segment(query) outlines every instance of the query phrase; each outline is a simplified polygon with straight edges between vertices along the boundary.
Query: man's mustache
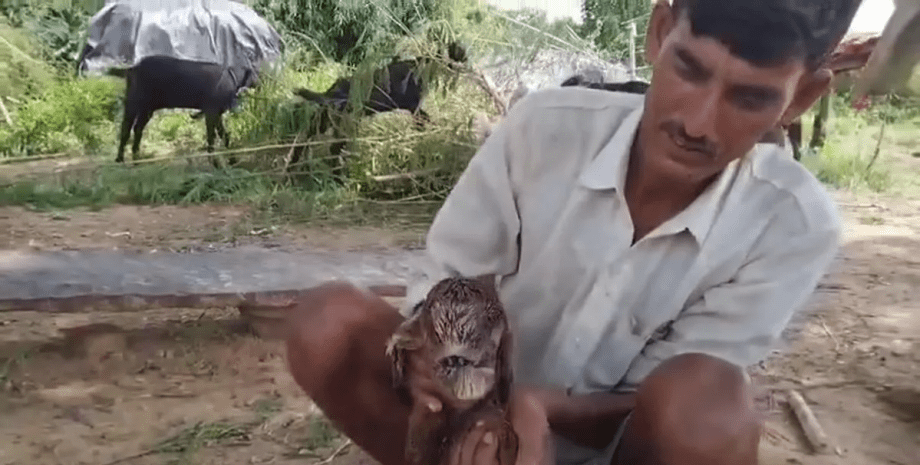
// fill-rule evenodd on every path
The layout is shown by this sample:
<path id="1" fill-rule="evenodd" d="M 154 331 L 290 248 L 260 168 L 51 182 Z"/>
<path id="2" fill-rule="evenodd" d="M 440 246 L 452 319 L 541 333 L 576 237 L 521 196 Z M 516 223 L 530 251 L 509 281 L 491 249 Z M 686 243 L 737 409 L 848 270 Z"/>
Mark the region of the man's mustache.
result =
<path id="1" fill-rule="evenodd" d="M 716 145 L 704 137 L 695 138 L 688 135 L 685 130 L 684 125 L 679 122 L 672 120 L 668 120 L 661 124 L 660 129 L 664 130 L 680 147 L 690 151 L 695 151 L 708 156 L 714 156 L 717 150 Z"/>

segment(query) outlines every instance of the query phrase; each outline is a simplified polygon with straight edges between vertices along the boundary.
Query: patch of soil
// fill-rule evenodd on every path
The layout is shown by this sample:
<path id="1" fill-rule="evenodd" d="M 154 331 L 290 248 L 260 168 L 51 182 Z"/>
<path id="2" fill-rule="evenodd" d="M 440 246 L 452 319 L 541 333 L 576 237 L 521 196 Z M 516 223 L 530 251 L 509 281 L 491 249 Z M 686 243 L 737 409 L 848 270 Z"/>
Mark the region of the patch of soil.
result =
<path id="1" fill-rule="evenodd" d="M 352 228 L 348 229 L 273 223 L 258 218 L 245 208 L 236 206 L 199 205 L 186 207 L 170 206 L 141 206 L 121 205 L 99 211 L 71 210 L 60 212 L 37 212 L 18 207 L 0 207 L 0 231 L 9 231 L 0 237 L 0 249 L 19 249 L 28 248 L 46 250 L 103 248 L 130 250 L 208 250 L 245 245 L 258 245 L 271 248 L 347 250 L 412 246 L 418 245 L 424 237 L 418 230 L 395 231 L 371 227 Z"/>
<path id="2" fill-rule="evenodd" d="M 344 443 L 288 375 L 282 344 L 255 338 L 233 309 L 162 309 L 140 312 L 46 315 L 29 312 L 0 313 L 0 445 L 0 464 L 104 464 L 120 458 L 124 464 L 195 463 L 202 464 L 321 463 Z M 920 203 L 838 195 L 845 222 L 844 244 L 839 258 L 806 309 L 791 325 L 785 345 L 751 374 L 761 389 L 775 395 L 762 450 L 762 464 L 909 465 L 920 463 L 920 301 Z M 242 208 L 203 207 L 119 207 L 99 212 L 67 211 L 63 216 L 0 208 L 0 231 L 11 231 L 0 246 L 58 248 L 106 247 L 180 250 L 184 247 L 227 247 L 246 242 L 278 247 L 340 249 L 391 247 L 419 240 L 404 234 L 368 229 L 353 231 L 286 226 L 261 234 L 248 233 L 259 227 Z M 842 455 L 813 455 L 783 400 L 782 388 L 798 388 Z M 374 463 L 352 445 L 331 463 Z"/>

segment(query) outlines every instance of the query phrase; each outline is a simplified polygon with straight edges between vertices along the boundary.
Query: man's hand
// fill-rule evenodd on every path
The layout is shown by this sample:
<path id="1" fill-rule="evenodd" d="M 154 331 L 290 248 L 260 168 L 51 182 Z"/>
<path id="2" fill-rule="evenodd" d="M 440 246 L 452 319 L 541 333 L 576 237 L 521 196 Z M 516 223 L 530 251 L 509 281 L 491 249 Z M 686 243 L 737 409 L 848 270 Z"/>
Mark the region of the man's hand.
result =
<path id="1" fill-rule="evenodd" d="M 548 465 L 554 462 L 551 435 L 546 409 L 539 391 L 524 387 L 515 387 L 509 402 L 509 414 L 512 426 L 518 437 L 518 454 L 515 465 Z M 451 452 L 447 465 L 498 465 L 498 430 L 496 426 L 480 422 L 470 430 L 465 437 L 456 444 Z"/>

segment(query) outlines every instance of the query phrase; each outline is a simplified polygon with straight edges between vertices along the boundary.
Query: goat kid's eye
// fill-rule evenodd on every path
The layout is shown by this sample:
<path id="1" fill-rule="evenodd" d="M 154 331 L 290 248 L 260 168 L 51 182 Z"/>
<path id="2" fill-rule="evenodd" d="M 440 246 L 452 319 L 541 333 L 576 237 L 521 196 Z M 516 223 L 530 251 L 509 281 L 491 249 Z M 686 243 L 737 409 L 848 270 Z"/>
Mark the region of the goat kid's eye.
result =
<path id="1" fill-rule="evenodd" d="M 449 368 L 456 368 L 468 366 L 473 362 L 463 357 L 454 355 L 443 358 L 440 362 L 442 366 Z"/>

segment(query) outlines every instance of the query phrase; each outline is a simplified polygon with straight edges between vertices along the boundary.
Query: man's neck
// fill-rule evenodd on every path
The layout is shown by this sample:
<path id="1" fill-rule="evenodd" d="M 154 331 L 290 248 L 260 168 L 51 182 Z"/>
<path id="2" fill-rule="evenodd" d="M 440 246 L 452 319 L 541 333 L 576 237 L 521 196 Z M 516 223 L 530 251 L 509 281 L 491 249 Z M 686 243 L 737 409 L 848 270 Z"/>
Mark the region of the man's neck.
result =
<path id="1" fill-rule="evenodd" d="M 689 206 L 713 181 L 717 175 L 701 180 L 689 178 L 681 179 L 662 175 L 646 162 L 645 152 L 640 141 L 641 137 L 636 137 L 630 152 L 625 185 L 624 194 L 635 228 L 634 243 L 651 231 Z"/>
<path id="2" fill-rule="evenodd" d="M 640 137 L 636 137 L 630 151 L 625 186 L 625 196 L 634 200 L 640 204 L 664 202 L 669 204 L 690 203 L 703 192 L 706 188 L 718 175 L 700 180 L 689 177 L 685 178 L 677 178 L 656 172 L 653 166 L 648 165 L 644 148 Z"/>

